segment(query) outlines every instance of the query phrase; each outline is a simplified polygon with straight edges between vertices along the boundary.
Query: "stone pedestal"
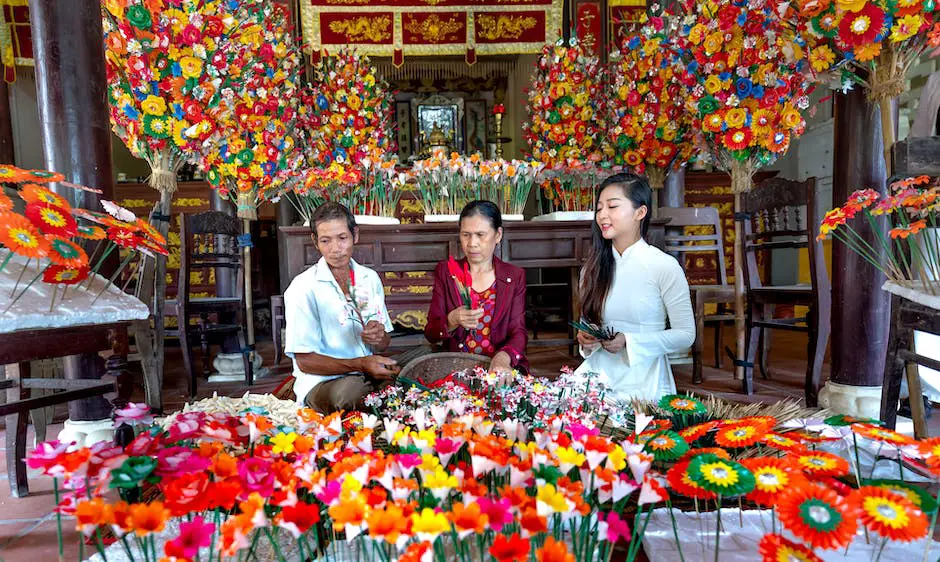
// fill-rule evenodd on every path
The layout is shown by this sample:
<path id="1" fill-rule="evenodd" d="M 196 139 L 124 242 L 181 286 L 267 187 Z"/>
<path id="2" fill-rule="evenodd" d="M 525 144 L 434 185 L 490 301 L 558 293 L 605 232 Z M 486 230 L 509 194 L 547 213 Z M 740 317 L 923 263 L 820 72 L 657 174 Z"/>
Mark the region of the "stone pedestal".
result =
<path id="1" fill-rule="evenodd" d="M 213 361 L 213 366 L 217 371 L 210 375 L 208 381 L 210 383 L 223 382 L 242 381 L 246 381 L 246 375 L 244 367 L 243 357 L 241 353 L 219 353 Z M 255 380 L 265 377 L 268 373 L 268 369 L 262 367 L 263 360 L 258 353 L 252 355 L 253 375 Z"/>
<path id="2" fill-rule="evenodd" d="M 836 413 L 859 417 L 879 419 L 880 414 L 882 386 L 859 386 L 836 383 L 830 380 L 826 382 L 819 394 L 819 406 L 831 410 Z"/>
<path id="3" fill-rule="evenodd" d="M 63 443 L 75 442 L 80 447 L 87 447 L 101 441 L 113 441 L 114 435 L 113 419 L 108 419 L 81 421 L 65 420 L 63 429 L 59 433 L 57 439 Z"/>

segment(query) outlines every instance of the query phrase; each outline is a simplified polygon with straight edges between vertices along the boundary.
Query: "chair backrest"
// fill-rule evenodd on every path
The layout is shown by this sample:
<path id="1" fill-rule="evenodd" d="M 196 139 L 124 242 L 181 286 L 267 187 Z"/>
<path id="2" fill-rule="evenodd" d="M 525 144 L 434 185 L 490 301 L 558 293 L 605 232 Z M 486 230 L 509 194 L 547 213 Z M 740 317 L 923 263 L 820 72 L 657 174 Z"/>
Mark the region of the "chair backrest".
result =
<path id="1" fill-rule="evenodd" d="M 796 249 L 807 248 L 811 282 L 814 289 L 828 289 L 829 285 L 822 243 L 816 237 L 820 220 L 816 208 L 816 178 L 809 178 L 802 182 L 777 178 L 769 178 L 741 197 L 744 215 L 738 219 L 743 222 L 744 240 L 744 271 L 745 285 L 748 289 L 763 286 L 758 270 L 757 253 L 780 249 Z"/>
<path id="2" fill-rule="evenodd" d="M 191 273 L 198 272 L 205 276 L 202 284 L 209 284 L 209 276 L 214 275 L 218 296 L 242 298 L 242 254 L 239 250 L 238 237 L 241 233 L 239 220 L 220 211 L 208 211 L 197 213 L 182 213 L 180 219 L 180 263 L 177 300 L 184 308 L 190 299 Z"/>
<path id="3" fill-rule="evenodd" d="M 683 263 L 682 255 L 688 253 L 714 252 L 716 257 L 715 264 L 716 268 L 715 277 L 721 285 L 726 285 L 727 281 L 721 221 L 718 209 L 711 207 L 694 208 L 688 207 L 663 207 L 658 210 L 660 218 L 669 218 L 670 222 L 666 225 L 665 246 L 665 252 L 675 255 Z M 701 227 L 700 230 L 709 232 L 686 234 L 683 230 L 679 235 L 674 232 L 672 227 Z"/>

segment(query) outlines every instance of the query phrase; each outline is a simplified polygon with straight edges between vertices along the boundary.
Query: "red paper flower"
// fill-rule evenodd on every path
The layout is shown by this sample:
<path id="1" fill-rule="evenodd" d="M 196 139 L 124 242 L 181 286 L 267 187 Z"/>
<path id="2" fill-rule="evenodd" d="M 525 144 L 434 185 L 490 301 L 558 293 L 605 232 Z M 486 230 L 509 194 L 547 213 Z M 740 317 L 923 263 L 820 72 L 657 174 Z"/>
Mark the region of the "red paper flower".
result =
<path id="1" fill-rule="evenodd" d="M 926 515 L 910 501 L 904 497 L 884 488 L 873 486 L 863 486 L 855 492 L 860 510 L 859 518 L 866 527 L 881 536 L 893 541 L 909 542 L 920 539 L 927 534 L 928 522 Z"/>
<path id="2" fill-rule="evenodd" d="M 88 277 L 90 270 L 86 267 L 69 267 L 58 265 L 51 265 L 43 271 L 43 282 L 50 284 L 73 285 L 79 283 Z"/>
<path id="3" fill-rule="evenodd" d="M 812 548 L 833 549 L 842 548 L 853 540 L 857 527 L 857 505 L 838 495 L 835 491 L 816 485 L 792 486 L 778 498 L 776 509 L 779 518 L 783 525 L 797 537 L 808 543 Z"/>
<path id="4" fill-rule="evenodd" d="M 678 432 L 685 440 L 691 444 L 706 434 L 711 430 L 718 426 L 721 423 L 717 421 L 710 421 L 688 427 Z"/>
<path id="5" fill-rule="evenodd" d="M 489 549 L 489 553 L 499 562 L 524 562 L 528 560 L 530 547 L 529 540 L 521 538 L 519 534 L 515 533 L 510 537 L 501 534 L 497 535 L 492 545 Z"/>
<path id="6" fill-rule="evenodd" d="M 472 278 L 470 274 L 468 265 L 465 261 L 463 269 L 459 263 L 451 256 L 449 256 L 447 265 L 449 273 L 454 281 L 456 290 L 459 297 L 466 307 L 473 308 L 473 301 L 471 292 L 472 282 Z"/>
<path id="7" fill-rule="evenodd" d="M 62 237 L 69 237 L 75 235 L 77 231 L 77 224 L 74 218 L 69 211 L 63 208 L 44 203 L 34 203 L 26 206 L 25 215 L 42 233 Z"/>
<path id="8" fill-rule="evenodd" d="M 759 552 L 762 557 L 762 562 L 778 562 L 782 561 L 793 562 L 822 562 L 822 560 L 809 549 L 802 545 L 790 541 L 777 534 L 767 534 L 761 540 L 759 544 Z"/>
<path id="9" fill-rule="evenodd" d="M 749 146 L 753 135 L 750 129 L 737 129 L 727 131 L 722 138 L 722 142 L 727 149 L 734 151 L 743 150 Z"/>
<path id="10" fill-rule="evenodd" d="M 107 230 L 107 237 L 117 245 L 124 248 L 136 249 L 144 239 L 137 235 L 137 231 L 115 226 L 113 226 Z"/>
<path id="11" fill-rule="evenodd" d="M 685 497 L 701 499 L 717 499 L 716 494 L 701 487 L 692 480 L 689 474 L 688 469 L 691 459 L 685 458 L 674 465 L 667 471 L 666 478 L 671 489 Z"/>
<path id="12" fill-rule="evenodd" d="M 859 46 L 872 43 L 883 30 L 885 22 L 885 12 L 874 2 L 865 2 L 863 7 L 858 12 L 846 12 L 843 16 L 839 26 L 838 41 L 849 50 Z"/>

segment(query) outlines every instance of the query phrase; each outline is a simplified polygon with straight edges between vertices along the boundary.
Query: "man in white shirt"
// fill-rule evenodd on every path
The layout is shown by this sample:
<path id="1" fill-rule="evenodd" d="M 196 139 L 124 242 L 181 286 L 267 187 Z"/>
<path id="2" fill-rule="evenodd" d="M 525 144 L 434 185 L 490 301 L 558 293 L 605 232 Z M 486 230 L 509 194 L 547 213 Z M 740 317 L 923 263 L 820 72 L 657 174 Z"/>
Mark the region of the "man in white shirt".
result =
<path id="1" fill-rule="evenodd" d="M 298 402 L 323 413 L 360 408 L 365 396 L 387 384 L 396 376 L 400 369 L 395 360 L 379 355 L 389 346 L 392 327 L 386 307 L 383 287 L 377 272 L 352 261 L 353 248 L 358 238 L 358 228 L 351 212 L 343 205 L 329 202 L 320 206 L 311 218 L 312 239 L 322 256 L 318 263 L 294 278 L 284 295 L 286 322 L 285 352 L 293 361 L 294 389 Z"/>

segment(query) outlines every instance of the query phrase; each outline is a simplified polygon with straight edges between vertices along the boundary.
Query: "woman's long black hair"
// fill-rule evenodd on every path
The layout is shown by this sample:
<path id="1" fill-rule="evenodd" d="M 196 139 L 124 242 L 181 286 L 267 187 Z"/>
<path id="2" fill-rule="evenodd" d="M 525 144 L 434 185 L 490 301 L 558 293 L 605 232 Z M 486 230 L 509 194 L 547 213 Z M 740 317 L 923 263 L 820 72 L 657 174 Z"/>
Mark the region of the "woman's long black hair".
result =
<path id="1" fill-rule="evenodd" d="M 597 190 L 595 201 L 595 219 L 592 229 L 592 248 L 583 268 L 580 291 L 582 303 L 582 316 L 594 324 L 602 325 L 604 305 L 613 280 L 614 262 L 612 251 L 612 241 L 604 238 L 596 219 L 596 211 L 601 193 L 607 187 L 613 185 L 619 186 L 636 209 L 647 206 L 647 213 L 641 223 L 641 237 L 646 237 L 651 217 L 652 192 L 648 182 L 644 177 L 625 172 L 611 175 L 603 181 Z"/>

